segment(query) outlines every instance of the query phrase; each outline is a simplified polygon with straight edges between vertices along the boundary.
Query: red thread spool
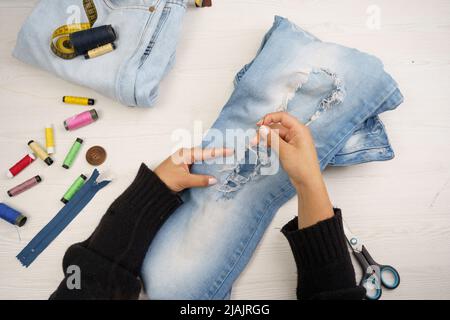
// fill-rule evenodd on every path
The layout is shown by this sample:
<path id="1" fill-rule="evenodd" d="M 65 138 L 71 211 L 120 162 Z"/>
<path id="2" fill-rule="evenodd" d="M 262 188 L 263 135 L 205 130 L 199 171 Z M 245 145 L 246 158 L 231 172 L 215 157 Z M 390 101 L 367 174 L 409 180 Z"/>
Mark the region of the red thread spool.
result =
<path id="1" fill-rule="evenodd" d="M 31 153 L 30 153 L 26 155 L 9 169 L 6 174 L 7 178 L 12 178 L 18 174 L 34 161 L 37 158 Z"/>

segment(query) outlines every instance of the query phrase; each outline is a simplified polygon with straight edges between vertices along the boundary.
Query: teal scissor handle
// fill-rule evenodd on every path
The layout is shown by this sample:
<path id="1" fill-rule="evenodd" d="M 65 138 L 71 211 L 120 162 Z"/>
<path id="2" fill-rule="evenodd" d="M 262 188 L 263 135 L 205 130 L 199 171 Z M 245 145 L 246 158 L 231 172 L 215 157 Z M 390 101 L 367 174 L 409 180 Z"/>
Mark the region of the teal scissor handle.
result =
<path id="1" fill-rule="evenodd" d="M 369 300 L 378 300 L 382 294 L 382 286 L 388 289 L 394 289 L 398 287 L 400 283 L 400 276 L 397 270 L 393 267 L 389 265 L 380 265 L 371 257 L 365 246 L 362 246 L 362 252 L 353 252 L 361 266 L 363 271 L 363 275 L 360 284 L 362 286 L 366 289 L 366 298 Z"/>
<path id="2" fill-rule="evenodd" d="M 400 283 L 400 276 L 398 272 L 394 267 L 387 265 L 381 265 L 380 268 L 380 273 L 381 281 L 382 285 L 388 289 L 394 289 L 398 287 Z"/>
<path id="3" fill-rule="evenodd" d="M 380 279 L 376 273 L 371 274 L 365 273 L 360 283 L 360 285 L 364 287 L 366 290 L 366 299 L 369 300 L 378 300 L 381 296 L 382 294 L 381 283 Z"/>

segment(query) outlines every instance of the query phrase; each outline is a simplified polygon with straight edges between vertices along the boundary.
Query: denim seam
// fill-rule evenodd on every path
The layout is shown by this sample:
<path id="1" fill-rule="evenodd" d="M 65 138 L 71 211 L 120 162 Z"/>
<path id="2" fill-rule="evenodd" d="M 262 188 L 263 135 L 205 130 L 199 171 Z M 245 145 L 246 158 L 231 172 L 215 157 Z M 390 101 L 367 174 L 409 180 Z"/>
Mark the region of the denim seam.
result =
<path id="1" fill-rule="evenodd" d="M 151 37 L 150 40 L 147 45 L 143 55 L 141 58 L 141 62 L 138 67 L 138 69 L 142 68 L 145 63 L 153 50 L 153 48 L 156 43 L 158 39 L 160 34 L 164 28 L 169 18 L 171 11 L 171 7 L 167 6 L 164 6 L 162 10 L 163 10 L 159 21 L 154 33 Z M 163 19 L 164 20 L 160 23 L 161 19 Z"/>
<path id="2" fill-rule="evenodd" d="M 133 9 L 148 10 L 149 6 L 143 5 L 135 5 L 119 6 L 112 4 L 110 0 L 102 0 L 105 5 L 112 10 L 129 9 Z M 186 8 L 186 5 L 184 0 L 170 0 L 166 3 L 176 5 Z"/>
<path id="3" fill-rule="evenodd" d="M 263 212 L 258 221 L 251 235 L 247 240 L 243 241 L 245 244 L 243 248 L 234 262 L 231 268 L 227 273 L 224 279 L 223 279 L 209 299 L 213 299 L 217 293 L 222 287 L 225 282 L 229 277 L 234 270 L 234 269 L 251 242 L 252 239 L 255 235 L 262 220 L 270 210 L 268 210 L 276 205 L 276 201 L 280 198 L 284 196 L 288 190 L 293 188 L 291 183 L 289 182 L 279 188 L 281 189 L 288 188 L 282 192 L 273 199 Z"/>
<path id="4" fill-rule="evenodd" d="M 116 90 L 118 98 L 118 100 L 125 104 L 128 104 L 123 99 L 122 90 L 123 84 L 122 75 L 124 70 L 129 65 L 131 60 L 135 57 L 141 46 L 141 43 L 139 43 L 135 50 L 128 60 L 124 61 L 120 67 L 117 76 Z M 146 25 L 142 33 L 142 36 L 139 42 L 141 42 L 145 34 L 148 30 L 148 27 L 151 23 L 155 15 L 154 14 L 150 14 L 147 20 Z M 155 7 L 158 7 L 163 0 L 157 0 L 156 4 L 155 2 Z M 133 89 L 133 93 L 135 104 L 136 102 L 136 98 L 134 95 L 135 89 Z M 134 82 L 134 87 L 136 83 L 137 82 Z"/>
<path id="5" fill-rule="evenodd" d="M 265 34 L 262 40 L 255 56 L 252 60 L 239 69 L 235 77 L 234 82 L 233 80 L 235 87 L 240 82 L 247 72 L 250 67 L 262 51 L 275 30 L 279 27 L 281 23 L 281 19 L 277 18 L 279 16 L 275 16 L 275 19 L 273 23 L 271 28 Z"/>
<path id="6" fill-rule="evenodd" d="M 380 158 L 370 159 L 370 161 L 369 161 L 362 159 L 350 161 L 348 161 L 345 163 L 336 163 L 330 164 L 331 166 L 336 167 L 346 167 L 355 165 L 362 164 L 370 162 L 378 162 L 387 161 L 393 159 L 395 155 L 393 154 L 394 155 L 384 158 Z"/>
<path id="7" fill-rule="evenodd" d="M 138 9 L 139 10 L 143 10 L 147 11 L 149 7 L 150 6 L 144 5 L 132 5 L 120 6 L 112 4 L 110 0 L 102 0 L 106 6 L 113 10 L 129 9 L 134 10 Z"/>
<path id="8" fill-rule="evenodd" d="M 360 124 L 354 124 L 356 125 L 336 143 L 335 143 L 333 148 L 331 148 L 329 152 L 319 160 L 319 164 L 331 154 L 345 139 L 355 131 L 357 127 L 362 124 L 358 123 Z M 383 100 L 378 103 L 378 107 L 385 101 L 390 97 L 397 88 L 398 87 L 393 86 L 393 88 L 388 94 L 384 96 Z M 374 111 L 370 109 L 362 118 L 361 120 L 366 119 L 371 115 Z"/>
<path id="9" fill-rule="evenodd" d="M 171 4 L 180 6 L 184 8 L 186 8 L 186 1 L 184 0 L 168 0 L 167 3 L 167 4 Z"/>
<path id="10" fill-rule="evenodd" d="M 370 147 L 359 149 L 355 151 L 343 153 L 339 153 L 335 155 L 337 156 L 342 156 L 354 154 L 360 152 L 371 150 L 378 149 L 386 148 L 390 148 L 392 147 L 388 144 L 384 145 L 375 147 Z"/>

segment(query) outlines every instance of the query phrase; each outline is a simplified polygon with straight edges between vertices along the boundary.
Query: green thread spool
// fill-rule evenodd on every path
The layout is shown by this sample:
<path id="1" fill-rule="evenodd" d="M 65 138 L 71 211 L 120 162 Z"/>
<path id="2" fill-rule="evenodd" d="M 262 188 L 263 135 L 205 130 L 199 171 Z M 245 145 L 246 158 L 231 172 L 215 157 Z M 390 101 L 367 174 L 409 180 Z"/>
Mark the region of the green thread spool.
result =
<path id="1" fill-rule="evenodd" d="M 77 138 L 76 140 L 69 151 L 64 160 L 62 167 L 66 169 L 69 169 L 72 165 L 81 148 L 83 141 L 81 138 Z"/>
<path id="2" fill-rule="evenodd" d="M 84 185 L 87 178 L 85 175 L 81 174 L 74 182 L 66 192 L 61 200 L 64 204 L 67 204 L 73 197 L 83 186 Z"/>

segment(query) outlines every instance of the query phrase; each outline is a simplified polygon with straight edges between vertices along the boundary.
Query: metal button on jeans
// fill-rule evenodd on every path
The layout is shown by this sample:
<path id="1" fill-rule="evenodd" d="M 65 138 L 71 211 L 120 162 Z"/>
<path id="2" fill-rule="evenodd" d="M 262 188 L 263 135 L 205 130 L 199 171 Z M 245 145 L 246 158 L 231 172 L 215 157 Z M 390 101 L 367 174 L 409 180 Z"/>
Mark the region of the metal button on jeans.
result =
<path id="1" fill-rule="evenodd" d="M 154 12 L 156 10 L 155 6 L 150 6 L 149 9 L 150 12 Z"/>

